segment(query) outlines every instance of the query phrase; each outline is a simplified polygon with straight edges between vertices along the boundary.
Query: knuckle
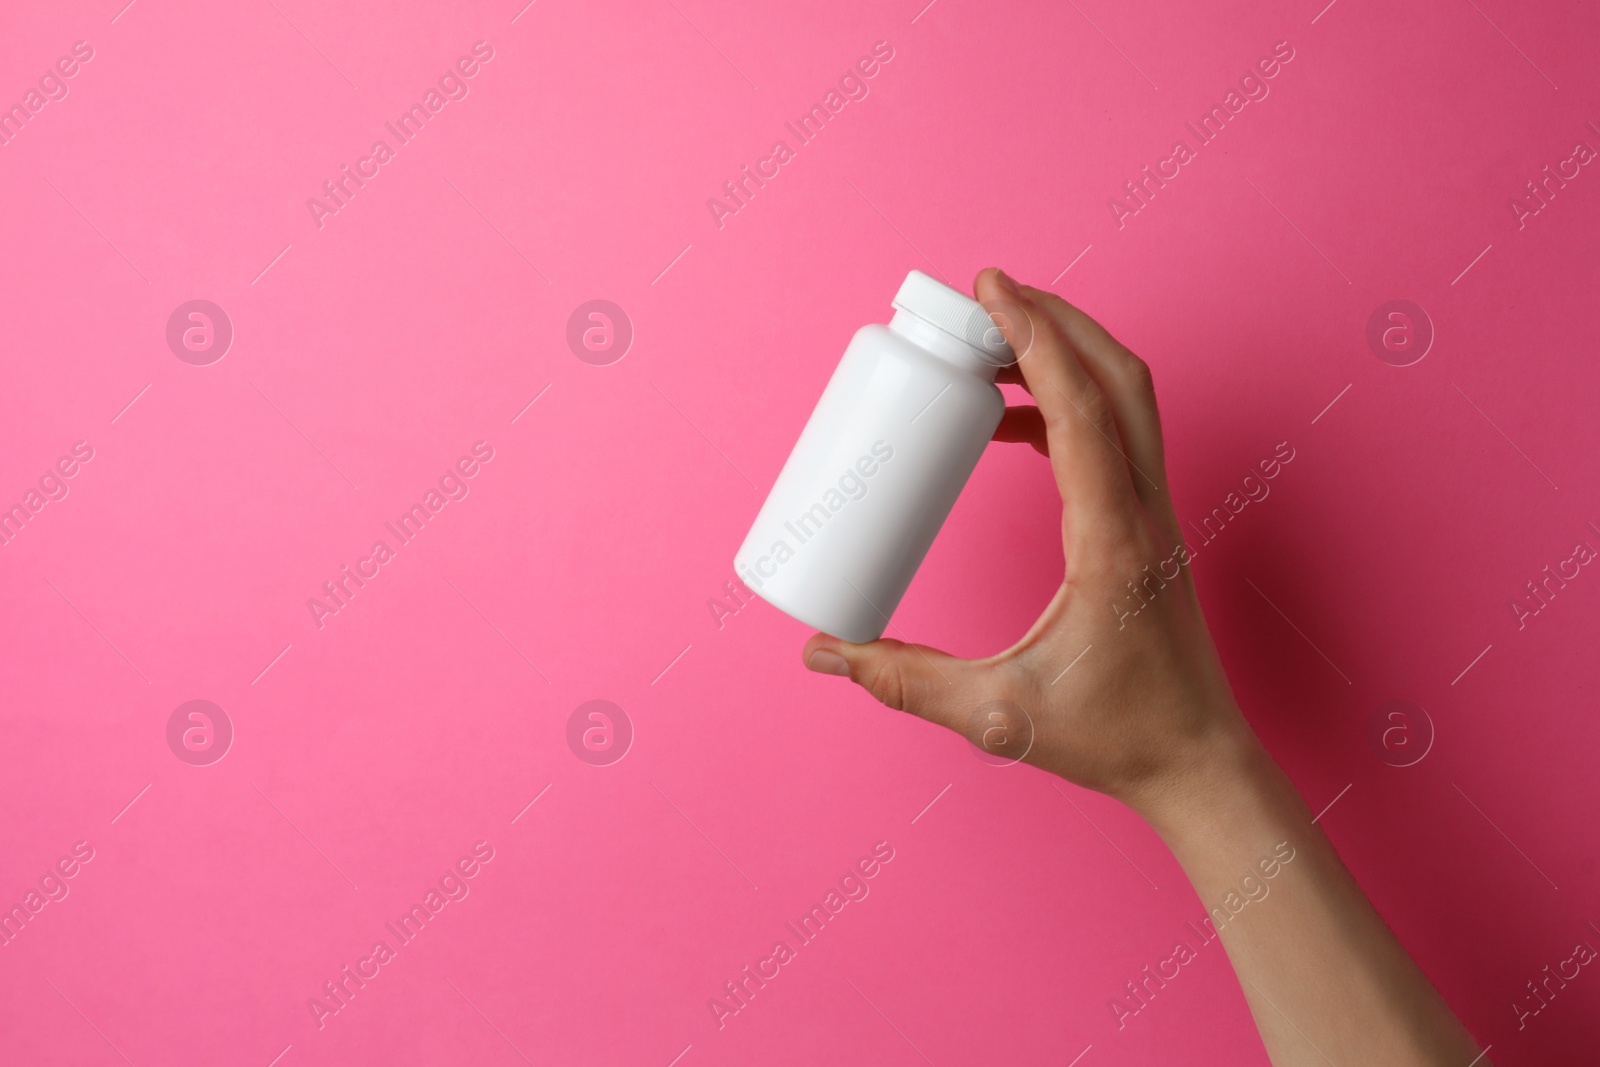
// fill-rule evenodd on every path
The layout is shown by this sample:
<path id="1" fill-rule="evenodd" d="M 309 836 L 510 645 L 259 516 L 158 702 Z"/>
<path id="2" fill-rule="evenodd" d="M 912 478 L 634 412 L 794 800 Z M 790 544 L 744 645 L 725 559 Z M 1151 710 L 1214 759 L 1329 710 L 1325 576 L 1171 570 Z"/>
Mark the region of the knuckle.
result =
<path id="1" fill-rule="evenodd" d="M 1047 434 L 1063 434 L 1070 431 L 1075 423 L 1080 420 L 1080 415 L 1071 405 L 1074 401 L 1065 404 L 1041 405 L 1041 414 Z"/>
<path id="2" fill-rule="evenodd" d="M 1109 430 L 1114 424 L 1112 406 L 1105 392 L 1091 383 L 1082 392 L 1075 402 L 1081 415 L 1094 426 L 1104 432 Z"/>
<path id="3" fill-rule="evenodd" d="M 900 711 L 907 710 L 907 701 L 909 690 L 907 678 L 900 665 L 892 661 L 878 663 L 870 668 L 862 684 L 872 696 L 887 707 Z"/>
<path id="4" fill-rule="evenodd" d="M 1129 383 L 1132 389 L 1142 396 L 1148 397 L 1154 395 L 1154 385 L 1153 374 L 1148 364 L 1136 355 L 1129 353 L 1127 363 L 1127 375 Z"/>
<path id="5" fill-rule="evenodd" d="M 1061 313 L 1075 310 L 1066 300 L 1055 293 L 1047 290 L 1035 290 L 1034 300 L 1044 309 L 1049 312 Z"/>

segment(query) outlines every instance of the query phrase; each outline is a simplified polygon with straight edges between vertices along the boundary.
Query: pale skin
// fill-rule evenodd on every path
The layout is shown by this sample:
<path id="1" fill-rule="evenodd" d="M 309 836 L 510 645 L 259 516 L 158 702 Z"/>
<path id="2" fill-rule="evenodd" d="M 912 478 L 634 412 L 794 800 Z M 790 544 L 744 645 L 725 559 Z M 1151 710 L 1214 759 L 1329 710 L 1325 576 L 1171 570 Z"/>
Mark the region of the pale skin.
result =
<path id="1" fill-rule="evenodd" d="M 1149 368 L 1090 317 L 1054 294 L 1016 283 L 992 267 L 978 274 L 974 295 L 990 309 L 1009 308 L 1000 324 L 1022 357 L 999 378 L 1024 386 L 1038 405 L 1009 407 L 995 440 L 1029 443 L 1048 456 L 1063 503 L 1064 578 L 1056 595 L 1023 637 L 1003 653 L 972 661 L 890 639 L 855 645 L 819 633 L 806 642 L 802 656 L 810 670 L 849 677 L 890 708 L 908 712 L 1129 805 L 1165 840 L 1211 914 L 1226 917 L 1219 933 L 1273 1065 L 1488 1066 L 1479 1047 L 1385 924 L 1335 852 L 1291 782 L 1262 746 L 1236 703 L 1202 613 L 1188 567 L 1173 555 L 1183 541 L 1167 484 L 1161 427 Z M 1241 907 L 1243 878 L 1264 882 L 1263 859 L 1284 854 L 1284 841 L 1294 857 L 1274 870 L 1268 895 Z"/>

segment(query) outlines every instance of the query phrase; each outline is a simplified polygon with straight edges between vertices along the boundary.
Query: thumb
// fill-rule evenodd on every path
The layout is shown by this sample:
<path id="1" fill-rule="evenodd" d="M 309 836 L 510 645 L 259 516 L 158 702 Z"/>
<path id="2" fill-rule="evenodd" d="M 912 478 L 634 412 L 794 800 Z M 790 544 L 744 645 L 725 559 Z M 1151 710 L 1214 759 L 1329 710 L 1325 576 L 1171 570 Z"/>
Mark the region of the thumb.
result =
<path id="1" fill-rule="evenodd" d="M 977 678 L 971 663 L 933 648 L 886 638 L 862 644 L 852 644 L 824 634 L 816 634 L 804 645 L 803 658 L 808 669 L 818 673 L 847 676 L 887 707 L 907 712 L 967 735 L 974 710 L 981 701 L 976 698 Z"/>

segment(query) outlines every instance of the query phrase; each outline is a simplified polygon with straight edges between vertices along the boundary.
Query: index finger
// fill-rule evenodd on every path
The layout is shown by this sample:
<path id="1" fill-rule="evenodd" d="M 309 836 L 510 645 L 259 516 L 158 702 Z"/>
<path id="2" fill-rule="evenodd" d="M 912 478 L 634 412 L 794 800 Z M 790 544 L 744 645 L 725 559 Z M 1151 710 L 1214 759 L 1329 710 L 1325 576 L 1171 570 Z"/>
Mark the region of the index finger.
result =
<path id="1" fill-rule="evenodd" d="M 1074 541 L 1093 534 L 1121 536 L 1134 529 L 1137 500 L 1110 401 L 1080 359 L 1053 317 L 1030 296 L 996 268 L 981 271 L 974 286 L 978 300 L 986 305 L 1009 304 L 1027 317 L 1026 323 L 1008 321 L 1009 315 L 996 316 L 1002 330 L 1019 348 L 1017 367 L 1037 403 L 1044 423 L 1053 473 L 1064 503 Z"/>

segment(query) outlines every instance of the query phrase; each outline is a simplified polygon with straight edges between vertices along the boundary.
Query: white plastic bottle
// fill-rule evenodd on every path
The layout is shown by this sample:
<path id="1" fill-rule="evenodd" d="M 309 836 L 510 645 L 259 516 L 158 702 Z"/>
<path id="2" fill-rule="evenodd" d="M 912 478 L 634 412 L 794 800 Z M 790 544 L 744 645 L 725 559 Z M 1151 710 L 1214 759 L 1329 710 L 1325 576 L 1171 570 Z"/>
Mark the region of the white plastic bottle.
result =
<path id="1" fill-rule="evenodd" d="M 762 598 L 803 623 L 852 643 L 880 637 L 1004 413 L 1005 401 L 993 381 L 999 368 L 1015 361 L 994 321 L 980 303 L 920 272 L 911 271 L 893 301 L 896 312 L 889 325 L 865 325 L 854 336 L 735 558 L 737 574 Z"/>

